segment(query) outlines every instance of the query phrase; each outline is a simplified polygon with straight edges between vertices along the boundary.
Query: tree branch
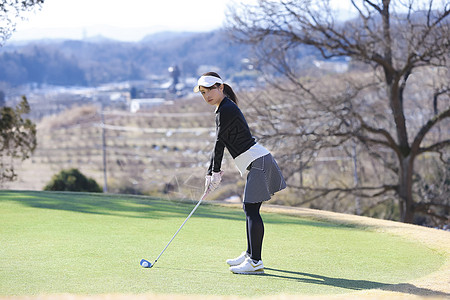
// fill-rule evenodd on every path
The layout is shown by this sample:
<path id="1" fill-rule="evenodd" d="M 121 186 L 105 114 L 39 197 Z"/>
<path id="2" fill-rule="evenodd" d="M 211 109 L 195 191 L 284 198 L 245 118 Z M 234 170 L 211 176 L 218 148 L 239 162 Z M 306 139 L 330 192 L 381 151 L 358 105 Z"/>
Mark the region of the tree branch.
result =
<path id="1" fill-rule="evenodd" d="M 419 131 L 416 136 L 411 146 L 411 152 L 414 154 L 418 154 L 423 153 L 427 151 L 430 151 L 439 145 L 440 143 L 426 147 L 421 149 L 420 145 L 426 135 L 436 124 L 445 119 L 450 117 L 450 108 L 448 108 L 448 109 L 430 119 Z M 448 141 L 444 141 L 443 144 L 444 145 L 448 143 Z M 438 146 L 441 147 L 442 145 Z"/>
<path id="2" fill-rule="evenodd" d="M 400 156 L 400 150 L 394 139 L 392 137 L 387 131 L 381 128 L 375 128 L 366 124 L 362 118 L 363 117 L 358 116 L 359 121 L 362 129 L 366 130 L 371 133 L 382 136 L 386 139 L 385 141 L 379 140 L 371 139 L 367 137 L 357 135 L 358 138 L 361 139 L 368 141 L 372 143 L 380 144 L 388 147 L 392 149 L 396 153 Z"/>
<path id="3" fill-rule="evenodd" d="M 371 1 L 369 0 L 367 0 L 363 1 L 371 6 L 380 13 L 382 12 L 382 9 L 377 5 Z"/>
<path id="4" fill-rule="evenodd" d="M 438 90 L 434 93 L 433 98 L 433 106 L 434 114 L 437 115 L 438 113 L 438 97 L 442 95 L 450 92 L 450 87 L 449 87 Z"/>
<path id="5" fill-rule="evenodd" d="M 397 192 L 398 186 L 396 185 L 384 185 L 377 187 L 364 187 L 364 186 L 348 188 L 321 188 L 319 187 L 315 188 L 309 187 L 305 187 L 290 185 L 291 188 L 295 188 L 301 190 L 311 192 L 319 192 L 319 195 L 314 197 L 315 199 L 321 196 L 324 196 L 330 193 L 337 192 L 342 192 L 350 194 L 350 193 L 356 196 L 367 198 L 371 198 L 379 196 L 384 194 L 389 191 Z M 373 194 L 367 194 L 363 192 L 369 192 L 371 191 L 377 191 Z"/>
<path id="6" fill-rule="evenodd" d="M 434 144 L 430 146 L 421 148 L 419 149 L 418 154 L 421 154 L 427 152 L 433 152 L 438 151 L 446 147 L 450 147 L 450 139 L 446 139 L 448 140 L 441 141 Z"/>

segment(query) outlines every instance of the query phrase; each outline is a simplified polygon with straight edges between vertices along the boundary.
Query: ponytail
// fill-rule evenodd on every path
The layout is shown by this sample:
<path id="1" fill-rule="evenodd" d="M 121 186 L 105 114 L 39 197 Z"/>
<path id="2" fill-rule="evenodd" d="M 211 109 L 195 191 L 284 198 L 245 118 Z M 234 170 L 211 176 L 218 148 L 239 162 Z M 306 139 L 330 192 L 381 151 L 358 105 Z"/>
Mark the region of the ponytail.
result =
<path id="1" fill-rule="evenodd" d="M 237 97 L 232 88 L 228 84 L 224 83 L 224 94 L 237 105 L 238 105 L 238 101 Z"/>
<path id="2" fill-rule="evenodd" d="M 225 95 L 237 105 L 238 105 L 238 100 L 236 95 L 230 85 L 223 83 L 224 87 L 224 91 L 223 91 Z M 213 76 L 221 79 L 221 77 L 215 72 L 208 72 L 206 73 L 205 73 L 201 76 Z"/>

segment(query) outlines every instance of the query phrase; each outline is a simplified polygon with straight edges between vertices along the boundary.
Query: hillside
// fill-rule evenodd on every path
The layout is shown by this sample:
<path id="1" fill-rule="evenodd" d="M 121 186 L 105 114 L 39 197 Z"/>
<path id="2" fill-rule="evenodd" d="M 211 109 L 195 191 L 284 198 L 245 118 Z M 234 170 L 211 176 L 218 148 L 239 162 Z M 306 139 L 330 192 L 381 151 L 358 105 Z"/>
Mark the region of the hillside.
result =
<path id="1" fill-rule="evenodd" d="M 230 43 L 224 31 L 215 31 L 202 33 L 160 33 L 146 38 L 139 42 L 134 43 L 109 40 L 93 41 L 88 40 L 36 41 L 21 45 L 10 45 L 0 48 L 0 82 L 6 82 L 12 85 L 18 85 L 30 83 L 72 86 L 76 85 L 93 86 L 105 83 L 132 80 L 144 80 L 150 76 L 166 74 L 169 67 L 176 64 L 182 71 L 183 76 L 197 76 L 199 66 L 206 65 L 215 66 L 221 70 L 224 75 L 241 70 L 241 59 L 251 57 L 250 47 Z"/>
<path id="2" fill-rule="evenodd" d="M 12 85 L 18 85 L 30 83 L 73 86 L 78 85 L 94 86 L 106 83 L 133 80 L 143 80 L 151 76 L 167 74 L 167 70 L 171 65 L 176 65 L 180 68 L 182 75 L 187 77 L 191 76 L 196 77 L 199 73 L 199 67 L 206 65 L 220 69 L 222 74 L 227 75 L 241 71 L 242 67 L 241 62 L 243 58 L 252 59 L 253 55 L 249 46 L 231 43 L 226 32 L 219 30 L 210 32 L 198 33 L 180 33 L 164 32 L 151 35 L 138 42 L 123 42 L 102 39 L 92 40 L 74 40 L 36 41 L 24 44 L 13 44 L 0 48 L 0 82 L 4 81 Z"/>
<path id="3" fill-rule="evenodd" d="M 104 111 L 108 191 L 135 194 L 168 194 L 178 198 L 192 198 L 192 193 L 203 188 L 204 177 L 209 161 L 215 134 L 213 109 L 207 105 L 199 98 L 188 100 L 177 100 L 173 105 L 162 105 L 143 112 L 112 111 Z M 45 117 L 37 125 L 38 146 L 31 158 L 22 163 L 18 169 L 19 177 L 17 181 L 5 184 L 6 188 L 40 190 L 50 181 L 52 176 L 63 169 L 77 168 L 103 186 L 103 163 L 101 118 L 96 106 L 83 106 L 73 108 L 57 115 Z M 215 193 L 215 197 L 223 198 L 241 193 L 243 185 L 228 153 L 223 164 L 227 171 L 224 180 L 224 188 Z M 230 181 L 230 189 L 225 188 Z M 237 179 L 240 183 L 236 186 Z"/>

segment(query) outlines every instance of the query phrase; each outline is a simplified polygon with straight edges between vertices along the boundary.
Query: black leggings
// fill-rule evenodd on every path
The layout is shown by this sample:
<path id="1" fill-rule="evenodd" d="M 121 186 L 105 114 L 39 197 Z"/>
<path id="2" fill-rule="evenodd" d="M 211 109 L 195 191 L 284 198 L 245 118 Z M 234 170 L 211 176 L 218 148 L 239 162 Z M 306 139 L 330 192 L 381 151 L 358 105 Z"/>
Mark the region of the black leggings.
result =
<path id="1" fill-rule="evenodd" d="M 253 260 L 261 260 L 261 255 L 263 238 L 264 234 L 264 225 L 259 211 L 261 206 L 262 202 L 257 203 L 244 203 L 243 208 L 246 215 L 247 244 L 247 252 Z"/>

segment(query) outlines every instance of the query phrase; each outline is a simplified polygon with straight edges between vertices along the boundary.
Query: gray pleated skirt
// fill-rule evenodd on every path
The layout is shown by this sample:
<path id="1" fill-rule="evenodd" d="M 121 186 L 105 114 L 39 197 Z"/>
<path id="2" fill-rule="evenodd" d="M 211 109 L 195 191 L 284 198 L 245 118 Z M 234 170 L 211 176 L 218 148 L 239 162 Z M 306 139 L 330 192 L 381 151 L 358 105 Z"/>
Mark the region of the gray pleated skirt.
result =
<path id="1" fill-rule="evenodd" d="M 244 196 L 243 203 L 257 203 L 270 200 L 272 195 L 286 187 L 286 183 L 276 162 L 271 154 L 268 154 L 253 161 L 249 167 L 249 171 L 244 191 Z"/>

